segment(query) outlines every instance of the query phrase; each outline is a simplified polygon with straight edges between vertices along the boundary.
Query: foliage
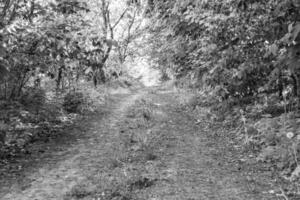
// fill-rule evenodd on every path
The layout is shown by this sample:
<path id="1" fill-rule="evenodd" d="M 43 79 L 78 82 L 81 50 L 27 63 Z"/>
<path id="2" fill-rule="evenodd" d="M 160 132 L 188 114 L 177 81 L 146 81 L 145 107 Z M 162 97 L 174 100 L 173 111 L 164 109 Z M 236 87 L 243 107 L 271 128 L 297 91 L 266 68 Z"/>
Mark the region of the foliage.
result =
<path id="1" fill-rule="evenodd" d="M 155 6 L 152 12 L 153 25 L 151 23 L 153 34 L 149 39 L 152 49 L 151 56 L 159 63 L 162 70 L 171 69 L 177 78 L 188 76 L 200 83 L 223 88 L 226 92 L 226 96 L 242 97 L 255 95 L 263 91 L 277 91 L 281 93 L 286 86 L 292 85 L 294 92 L 299 87 L 297 70 L 299 30 L 299 2 L 290 0 L 282 1 L 233 1 L 229 0 L 220 2 L 216 1 L 158 1 L 153 1 Z"/>
<path id="2" fill-rule="evenodd" d="M 117 77 L 122 74 L 120 66 L 128 56 L 132 56 L 134 53 L 130 44 L 140 36 L 140 25 L 142 20 L 139 3 L 121 1 L 117 0 L 111 1 L 104 0 L 98 1 L 73 0 L 69 1 L 63 0 L 35 0 L 31 1 L 23 0 L 6 0 L 0 2 L 0 99 L 6 102 L 14 102 L 37 114 L 44 111 L 47 94 L 55 92 L 58 94 L 68 92 L 64 105 L 69 110 L 76 110 L 81 98 L 75 95 L 76 99 L 66 99 L 72 95 L 69 91 L 80 88 L 80 84 L 92 79 L 95 86 L 113 76 Z"/>
<path id="3" fill-rule="evenodd" d="M 86 87 L 87 80 L 93 80 L 95 85 L 105 81 L 114 73 L 121 76 L 120 61 L 117 55 L 121 52 L 122 62 L 129 56 L 133 54 L 131 43 L 139 36 L 136 32 L 140 30 L 141 17 L 138 4 L 116 0 L 112 1 L 104 0 L 99 1 L 71 0 L 5 0 L 0 2 L 0 141 L 0 152 L 14 153 L 14 146 L 22 150 L 24 146 L 39 137 L 43 137 L 48 135 L 59 127 L 73 120 L 73 115 L 64 113 L 62 108 L 69 112 L 77 112 L 96 109 L 92 106 L 99 105 L 103 100 L 103 91 L 96 91 L 90 86 Z M 117 67 L 112 67 L 111 62 Z"/>
<path id="4" fill-rule="evenodd" d="M 25 107 L 30 109 L 36 111 L 37 114 L 41 108 L 45 105 L 46 101 L 46 95 L 45 91 L 39 88 L 28 88 L 21 97 L 20 101 Z"/>
<path id="5" fill-rule="evenodd" d="M 24 105 L 17 102 L 1 102 L 0 108 L 1 110 L 0 122 L 1 126 L 0 128 L 2 137 L 1 136 L 0 154 L 2 155 L 2 159 L 9 156 L 13 156 L 17 153 L 23 152 L 24 154 L 26 151 L 26 146 L 33 141 L 40 138 L 44 138 L 60 129 L 61 122 L 57 119 L 60 114 L 59 110 L 48 102 L 42 102 L 36 105 L 32 103 L 35 101 L 34 96 L 26 96 L 23 101 Z"/>
<path id="6" fill-rule="evenodd" d="M 63 106 L 66 111 L 70 113 L 76 113 L 80 112 L 80 107 L 84 102 L 84 97 L 82 93 L 78 92 L 70 92 L 66 94 L 64 98 Z"/>
<path id="7" fill-rule="evenodd" d="M 24 89 L 27 85 L 33 83 L 39 86 L 48 77 L 56 80 L 56 86 L 57 90 L 75 87 L 75 83 L 79 81 L 80 77 L 92 75 L 95 85 L 105 81 L 104 67 L 113 49 L 117 54 L 122 50 L 122 63 L 127 56 L 128 46 L 136 37 L 133 31 L 137 31 L 140 28 L 135 23 L 141 23 L 136 21 L 138 9 L 135 5 L 126 4 L 124 9 L 115 6 L 121 2 L 117 1 L 112 2 L 104 0 L 100 1 L 90 1 L 88 2 L 80 0 L 64 1 L 18 1 L 2 1 L 0 11 L 3 17 L 3 22 L 0 29 L 0 72 L 1 70 L 0 82 L 1 98 L 10 99 L 15 99 L 21 96 Z"/>

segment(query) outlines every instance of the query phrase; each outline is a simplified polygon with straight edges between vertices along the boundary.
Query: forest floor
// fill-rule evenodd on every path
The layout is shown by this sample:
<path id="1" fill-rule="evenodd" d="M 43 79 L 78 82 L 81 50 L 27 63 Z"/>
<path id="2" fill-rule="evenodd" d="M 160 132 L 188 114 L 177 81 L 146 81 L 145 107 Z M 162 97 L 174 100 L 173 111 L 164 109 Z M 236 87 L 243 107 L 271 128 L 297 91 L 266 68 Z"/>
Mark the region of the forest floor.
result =
<path id="1" fill-rule="evenodd" d="M 31 154 L 17 159 L 9 165 L 9 169 L 0 169 L 0 200 L 69 200 L 74 199 L 95 200 L 197 200 L 214 199 L 218 200 L 281 199 L 285 198 L 274 196 L 270 182 L 270 174 L 267 169 L 258 171 L 250 155 L 246 155 L 234 144 L 230 137 L 220 137 L 225 130 L 220 126 L 211 126 L 207 120 L 196 117 L 180 100 L 180 96 L 185 94 L 180 94 L 173 90 L 160 88 L 140 89 L 126 94 L 113 94 L 111 99 L 101 111 L 78 123 L 75 128 L 66 131 L 60 136 L 49 141 L 31 145 Z"/>

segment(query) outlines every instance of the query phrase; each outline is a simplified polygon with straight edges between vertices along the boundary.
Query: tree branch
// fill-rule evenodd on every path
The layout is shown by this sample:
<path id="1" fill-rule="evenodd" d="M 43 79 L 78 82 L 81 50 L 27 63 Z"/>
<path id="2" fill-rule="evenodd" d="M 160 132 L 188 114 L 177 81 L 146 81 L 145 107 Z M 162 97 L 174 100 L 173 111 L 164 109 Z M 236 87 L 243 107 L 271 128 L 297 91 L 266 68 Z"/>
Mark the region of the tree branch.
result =
<path id="1" fill-rule="evenodd" d="M 112 29 L 113 29 L 117 26 L 124 16 L 128 10 L 128 8 L 126 8 L 119 18 L 112 27 Z"/>

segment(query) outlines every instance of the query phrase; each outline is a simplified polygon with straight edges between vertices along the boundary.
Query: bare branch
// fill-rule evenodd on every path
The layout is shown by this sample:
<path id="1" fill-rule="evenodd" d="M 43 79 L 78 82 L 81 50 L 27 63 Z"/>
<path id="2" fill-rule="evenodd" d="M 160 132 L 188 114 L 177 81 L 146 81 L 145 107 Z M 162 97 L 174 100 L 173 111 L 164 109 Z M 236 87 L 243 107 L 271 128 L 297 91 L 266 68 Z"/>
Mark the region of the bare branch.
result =
<path id="1" fill-rule="evenodd" d="M 128 8 L 126 8 L 119 18 L 112 27 L 113 30 L 119 23 L 127 12 L 128 10 Z"/>

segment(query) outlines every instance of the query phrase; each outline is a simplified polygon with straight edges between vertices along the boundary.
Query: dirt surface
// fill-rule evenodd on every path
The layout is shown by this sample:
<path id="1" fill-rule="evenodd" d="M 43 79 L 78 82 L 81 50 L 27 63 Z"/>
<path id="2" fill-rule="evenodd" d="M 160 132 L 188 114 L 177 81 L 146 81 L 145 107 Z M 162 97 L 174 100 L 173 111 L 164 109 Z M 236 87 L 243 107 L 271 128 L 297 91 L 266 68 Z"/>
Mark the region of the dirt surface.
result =
<path id="1" fill-rule="evenodd" d="M 278 199 L 267 192 L 272 188 L 263 180 L 269 175 L 262 172 L 252 172 L 246 164 L 237 162 L 239 151 L 230 147 L 230 141 L 217 136 L 218 129 L 208 129 L 206 122 L 195 118 L 190 110 L 181 105 L 173 91 L 163 90 L 154 88 L 120 95 L 115 93 L 112 97 L 113 101 L 107 105 L 105 114 L 93 117 L 88 123 L 82 123 L 88 128 L 74 130 L 76 137 L 70 133 L 70 141 L 68 145 L 57 143 L 60 149 L 43 154 L 36 155 L 34 163 L 32 158 L 27 159 L 32 161 L 24 167 L 24 160 L 19 161 L 16 165 L 26 169 L 11 176 L 3 176 L 8 180 L 1 180 L 0 200 L 45 200 L 49 199 L 68 200 L 75 199 L 98 200 L 198 200 L 212 199 L 221 200 Z M 260 181 L 252 177 L 260 177 Z"/>

